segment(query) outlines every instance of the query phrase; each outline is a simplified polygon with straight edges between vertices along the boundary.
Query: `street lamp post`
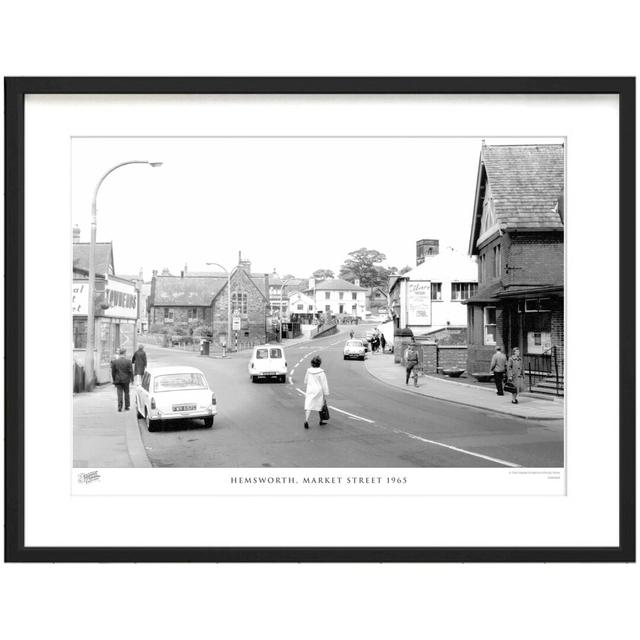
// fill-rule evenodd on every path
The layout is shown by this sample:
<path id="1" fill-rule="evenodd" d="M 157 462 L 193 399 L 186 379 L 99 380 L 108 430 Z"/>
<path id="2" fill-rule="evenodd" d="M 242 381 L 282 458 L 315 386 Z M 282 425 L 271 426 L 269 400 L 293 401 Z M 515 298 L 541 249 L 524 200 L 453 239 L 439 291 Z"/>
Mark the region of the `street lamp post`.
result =
<path id="1" fill-rule="evenodd" d="M 279 326 L 280 340 L 282 343 L 282 327 L 283 321 L 282 323 L 283 309 L 283 294 L 285 285 L 292 279 L 290 277 L 281 284 L 280 311 L 280 321 Z"/>
<path id="2" fill-rule="evenodd" d="M 95 188 L 92 201 L 91 222 L 91 233 L 89 251 L 89 268 L 88 299 L 87 322 L 87 335 L 85 359 L 85 388 L 89 389 L 93 389 L 94 369 L 95 327 L 95 253 L 97 222 L 97 198 L 100 187 L 108 175 L 120 167 L 131 164 L 146 164 L 152 167 L 158 167 L 163 164 L 160 162 L 155 162 L 135 160 L 133 161 L 128 161 L 117 164 L 104 173 L 98 182 Z"/>
<path id="3" fill-rule="evenodd" d="M 218 263 L 212 262 L 208 262 L 205 264 L 212 266 L 216 266 L 222 269 L 226 273 L 227 277 L 227 300 L 228 304 L 227 323 L 227 348 L 230 348 L 231 340 L 231 328 L 232 323 L 231 318 L 231 271 L 227 270 L 225 267 Z"/>

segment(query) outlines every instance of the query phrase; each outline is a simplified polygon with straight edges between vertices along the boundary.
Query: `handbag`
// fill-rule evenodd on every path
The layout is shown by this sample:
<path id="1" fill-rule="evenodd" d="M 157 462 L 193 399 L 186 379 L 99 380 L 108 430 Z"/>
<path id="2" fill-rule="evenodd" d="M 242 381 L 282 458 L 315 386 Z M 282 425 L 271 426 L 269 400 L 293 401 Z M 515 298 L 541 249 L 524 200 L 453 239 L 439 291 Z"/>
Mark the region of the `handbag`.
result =
<path id="1" fill-rule="evenodd" d="M 508 393 L 516 393 L 517 389 L 515 385 L 512 381 L 505 381 L 503 387 L 504 391 Z"/>
<path id="2" fill-rule="evenodd" d="M 329 410 L 325 399 L 322 407 L 320 411 L 320 419 L 321 421 L 325 421 L 329 420 L 330 417 Z"/>

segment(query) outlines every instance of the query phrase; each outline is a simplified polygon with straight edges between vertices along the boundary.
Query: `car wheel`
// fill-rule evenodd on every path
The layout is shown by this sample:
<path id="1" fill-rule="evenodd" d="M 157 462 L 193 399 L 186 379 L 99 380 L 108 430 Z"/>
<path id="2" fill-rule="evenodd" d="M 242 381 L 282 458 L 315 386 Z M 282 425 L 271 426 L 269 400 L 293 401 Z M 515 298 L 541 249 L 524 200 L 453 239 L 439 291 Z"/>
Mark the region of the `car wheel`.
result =
<path id="1" fill-rule="evenodd" d="M 156 428 L 154 424 L 150 419 L 148 414 L 149 413 L 145 411 L 145 421 L 147 429 L 150 432 L 154 432 Z"/>
<path id="2" fill-rule="evenodd" d="M 213 426 L 214 420 L 214 416 L 209 416 L 204 418 L 204 427 L 206 428 L 210 428 Z"/>
<path id="3" fill-rule="evenodd" d="M 250 376 L 252 383 L 256 383 L 256 381 L 257 381 L 255 376 Z"/>
<path id="4" fill-rule="evenodd" d="M 281 377 L 281 383 L 286 383 L 286 374 L 283 374 Z"/>

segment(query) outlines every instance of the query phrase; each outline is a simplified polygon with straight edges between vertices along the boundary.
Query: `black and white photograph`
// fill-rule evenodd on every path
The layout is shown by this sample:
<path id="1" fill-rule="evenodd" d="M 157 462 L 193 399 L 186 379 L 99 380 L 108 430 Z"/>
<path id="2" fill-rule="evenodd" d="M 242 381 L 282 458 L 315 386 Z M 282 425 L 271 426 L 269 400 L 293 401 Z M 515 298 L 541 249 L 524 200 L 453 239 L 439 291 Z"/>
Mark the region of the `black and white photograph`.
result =
<path id="1" fill-rule="evenodd" d="M 621 558 L 620 541 L 629 535 L 624 474 L 628 474 L 629 352 L 612 347 L 606 394 L 590 395 L 603 363 L 595 357 L 590 295 L 607 290 L 607 340 L 614 346 L 625 337 L 630 299 L 618 295 L 634 250 L 619 250 L 628 237 L 628 139 L 624 80 L 544 80 L 224 79 L 67 79 L 10 81 L 24 102 L 13 110 L 18 152 L 8 184 L 24 184 L 24 200 L 11 205 L 24 213 L 24 273 L 10 279 L 16 315 L 7 315 L 8 333 L 24 339 L 25 385 L 8 405 L 22 431 L 8 431 L 9 448 L 25 447 L 12 473 L 25 479 L 24 508 L 24 552 L 69 557 L 103 547 L 112 558 L 288 560 L 565 559 L 579 549 L 592 558 Z M 600 201 L 620 208 L 620 217 L 607 216 L 608 242 L 603 242 Z M 8 249 L 21 250 L 20 217 L 11 218 L 18 241 Z M 58 373 L 41 383 L 53 362 Z M 55 420 L 41 413 L 56 406 Z"/>
<path id="2" fill-rule="evenodd" d="M 265 136 L 225 137 L 74 137 L 71 141 L 71 218 L 73 369 L 73 465 L 85 486 L 83 471 L 104 468 L 238 468 L 231 483 L 408 483 L 402 469 L 444 468 L 565 469 L 564 233 L 572 218 L 565 201 L 565 138 L 476 137 Z M 285 469 L 333 469 L 330 475 L 293 476 Z M 351 468 L 370 469 L 366 474 L 332 473 Z M 262 477 L 259 469 L 282 469 L 282 474 Z M 552 485 L 554 491 L 564 491 L 563 480 Z"/>

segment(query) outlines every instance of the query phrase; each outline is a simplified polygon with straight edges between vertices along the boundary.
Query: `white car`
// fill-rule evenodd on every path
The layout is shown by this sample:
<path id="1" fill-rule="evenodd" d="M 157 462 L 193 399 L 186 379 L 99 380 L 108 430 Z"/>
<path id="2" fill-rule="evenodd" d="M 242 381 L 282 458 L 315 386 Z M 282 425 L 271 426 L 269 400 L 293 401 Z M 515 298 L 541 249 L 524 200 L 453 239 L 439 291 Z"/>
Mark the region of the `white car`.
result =
<path id="1" fill-rule="evenodd" d="M 248 371 L 250 378 L 254 383 L 259 379 L 274 378 L 281 382 L 286 382 L 287 366 L 286 358 L 283 348 L 279 346 L 266 344 L 254 348 L 252 354 L 248 367 Z"/>
<path id="2" fill-rule="evenodd" d="M 168 366 L 147 370 L 143 376 L 141 384 L 135 389 L 135 397 L 137 416 L 145 420 L 148 430 L 152 431 L 162 421 L 181 419 L 203 419 L 205 427 L 212 428 L 217 409 L 216 396 L 210 388 L 202 371 L 193 367 Z"/>
<path id="3" fill-rule="evenodd" d="M 354 358 L 364 360 L 365 358 L 365 348 L 361 339 L 352 339 L 347 341 L 343 350 L 343 356 L 345 360 L 350 358 Z"/>

